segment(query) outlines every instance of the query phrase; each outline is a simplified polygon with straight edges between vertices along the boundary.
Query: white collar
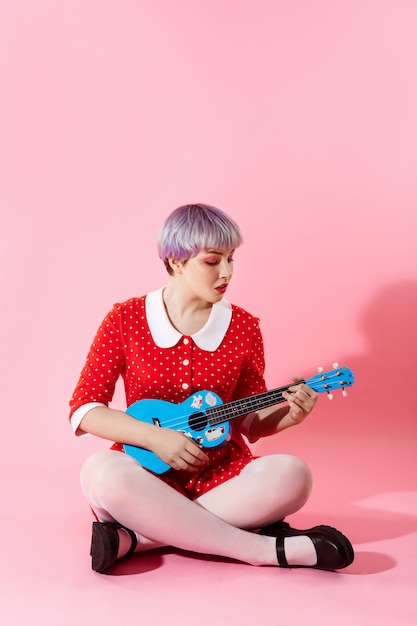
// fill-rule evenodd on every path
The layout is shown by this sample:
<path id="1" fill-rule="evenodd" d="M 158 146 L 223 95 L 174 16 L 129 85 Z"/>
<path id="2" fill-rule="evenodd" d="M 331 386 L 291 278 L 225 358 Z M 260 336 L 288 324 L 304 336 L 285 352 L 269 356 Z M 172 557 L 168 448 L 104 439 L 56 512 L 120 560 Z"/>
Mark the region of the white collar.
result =
<path id="1" fill-rule="evenodd" d="M 158 347 L 164 348 L 173 347 L 184 336 L 173 327 L 166 312 L 163 300 L 163 288 L 156 291 L 150 292 L 146 297 L 145 304 L 147 321 L 154 341 Z M 213 304 L 209 318 L 203 328 L 193 335 L 191 337 L 198 347 L 207 351 L 215 351 L 220 345 L 229 326 L 232 315 L 232 308 L 230 303 L 223 298 L 220 302 Z"/>

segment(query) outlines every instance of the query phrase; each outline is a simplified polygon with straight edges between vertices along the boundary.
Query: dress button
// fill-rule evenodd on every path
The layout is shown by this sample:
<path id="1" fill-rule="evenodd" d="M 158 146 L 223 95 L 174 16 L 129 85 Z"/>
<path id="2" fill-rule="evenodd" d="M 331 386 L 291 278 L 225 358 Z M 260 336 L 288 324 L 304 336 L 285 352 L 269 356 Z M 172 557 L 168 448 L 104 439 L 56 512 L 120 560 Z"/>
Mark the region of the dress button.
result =
<path id="1" fill-rule="evenodd" d="M 189 365 L 189 361 L 188 359 L 184 359 L 183 361 L 183 365 L 185 366 Z"/>
<path id="2" fill-rule="evenodd" d="M 183 389 L 187 389 L 189 388 L 189 384 L 185 383 L 183 383 L 182 386 Z"/>
<path id="3" fill-rule="evenodd" d="M 188 345 L 189 341 L 189 340 L 186 336 L 183 340 L 184 345 Z"/>

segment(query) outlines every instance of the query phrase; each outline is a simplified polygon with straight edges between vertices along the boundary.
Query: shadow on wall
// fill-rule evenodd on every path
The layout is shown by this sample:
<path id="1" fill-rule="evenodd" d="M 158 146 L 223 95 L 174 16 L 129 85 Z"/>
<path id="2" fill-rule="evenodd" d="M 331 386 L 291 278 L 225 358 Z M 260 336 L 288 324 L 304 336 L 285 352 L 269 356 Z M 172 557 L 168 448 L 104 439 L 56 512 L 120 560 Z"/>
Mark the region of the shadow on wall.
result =
<path id="1" fill-rule="evenodd" d="M 358 378 L 355 391 L 363 408 L 371 412 L 373 425 L 379 424 L 379 428 L 386 428 L 400 434 L 405 429 L 410 428 L 417 434 L 417 402 L 414 398 L 414 387 L 417 387 L 416 375 L 417 343 L 417 282 L 410 281 L 389 286 L 385 289 L 373 300 L 364 313 L 360 321 L 360 325 L 368 342 L 368 349 L 366 354 L 360 358 L 354 357 L 346 359 Z"/>
<path id="2" fill-rule="evenodd" d="M 417 386 L 416 376 L 417 328 L 417 282 L 409 281 L 388 286 L 373 299 L 358 322 L 367 342 L 367 348 L 363 355 L 346 355 L 345 362 L 355 373 L 355 384 L 346 400 L 335 403 L 322 403 L 324 413 L 332 412 L 338 421 L 333 435 L 340 438 L 340 447 L 345 442 L 350 445 L 349 454 L 343 455 L 362 462 L 369 472 L 375 474 L 375 481 L 383 473 L 382 483 L 393 488 L 415 488 L 416 473 L 414 469 L 415 441 L 417 430 L 417 400 L 414 390 Z"/>

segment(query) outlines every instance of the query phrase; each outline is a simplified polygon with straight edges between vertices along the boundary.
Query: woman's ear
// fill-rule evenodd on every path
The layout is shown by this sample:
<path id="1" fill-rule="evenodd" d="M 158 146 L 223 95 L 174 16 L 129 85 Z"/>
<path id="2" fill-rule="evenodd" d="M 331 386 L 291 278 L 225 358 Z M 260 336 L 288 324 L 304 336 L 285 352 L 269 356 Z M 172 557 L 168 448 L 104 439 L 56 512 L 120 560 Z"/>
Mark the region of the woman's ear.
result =
<path id="1" fill-rule="evenodd" d="M 169 266 L 171 269 L 173 274 L 180 274 L 182 273 L 182 269 L 183 263 L 177 259 L 169 258 L 168 261 Z"/>

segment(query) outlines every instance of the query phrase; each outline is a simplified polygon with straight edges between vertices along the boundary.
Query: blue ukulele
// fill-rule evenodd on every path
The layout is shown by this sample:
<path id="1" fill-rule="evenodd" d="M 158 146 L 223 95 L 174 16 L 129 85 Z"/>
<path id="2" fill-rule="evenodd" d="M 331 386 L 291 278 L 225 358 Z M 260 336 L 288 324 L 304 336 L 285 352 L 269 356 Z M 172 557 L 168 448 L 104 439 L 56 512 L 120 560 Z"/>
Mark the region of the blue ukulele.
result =
<path id="1" fill-rule="evenodd" d="M 283 395 L 289 388 L 297 383 L 292 382 L 291 384 L 248 397 L 223 404 L 221 398 L 212 391 L 197 391 L 181 404 L 174 404 L 161 400 L 141 400 L 134 403 L 127 409 L 127 413 L 138 420 L 161 427 L 176 430 L 191 438 L 200 446 L 204 448 L 211 448 L 219 446 L 230 438 L 230 421 L 255 411 L 285 402 Z M 347 387 L 352 386 L 354 379 L 352 371 L 346 367 L 340 367 L 334 363 L 334 369 L 328 372 L 323 372 L 320 367 L 319 373 L 311 378 L 301 381 L 318 393 L 327 392 L 332 399 L 331 390 L 342 389 L 345 396 Z M 161 474 L 172 468 L 152 452 L 146 449 L 128 444 L 124 444 L 124 451 L 133 457 L 144 467 L 157 474 Z"/>

